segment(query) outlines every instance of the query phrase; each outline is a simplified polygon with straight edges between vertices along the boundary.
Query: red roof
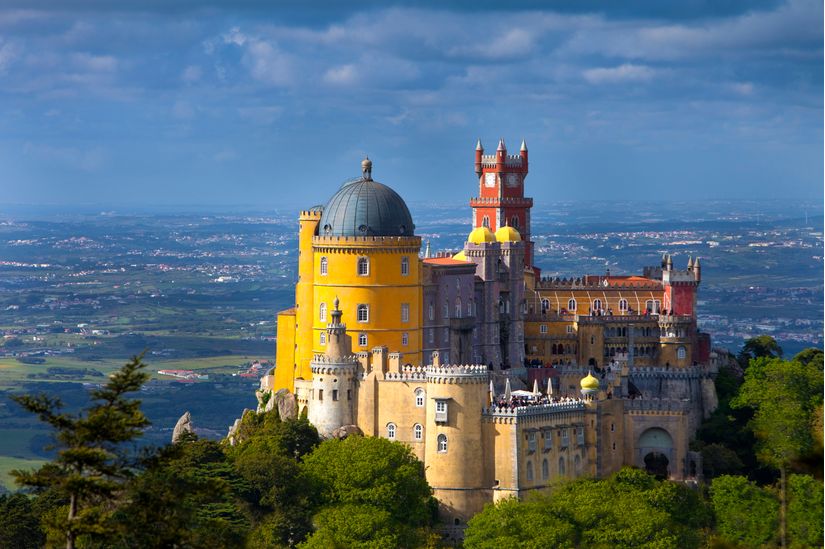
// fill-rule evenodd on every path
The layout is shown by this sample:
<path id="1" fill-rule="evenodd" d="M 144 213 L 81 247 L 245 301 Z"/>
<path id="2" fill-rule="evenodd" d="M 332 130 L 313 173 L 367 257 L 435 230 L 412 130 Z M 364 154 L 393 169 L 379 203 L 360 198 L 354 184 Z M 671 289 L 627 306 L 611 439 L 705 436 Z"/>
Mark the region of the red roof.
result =
<path id="1" fill-rule="evenodd" d="M 431 258 L 423 259 L 424 263 L 436 265 L 463 266 L 472 265 L 473 263 L 469 261 L 463 261 L 454 259 L 450 257 L 443 257 L 439 258 Z"/>

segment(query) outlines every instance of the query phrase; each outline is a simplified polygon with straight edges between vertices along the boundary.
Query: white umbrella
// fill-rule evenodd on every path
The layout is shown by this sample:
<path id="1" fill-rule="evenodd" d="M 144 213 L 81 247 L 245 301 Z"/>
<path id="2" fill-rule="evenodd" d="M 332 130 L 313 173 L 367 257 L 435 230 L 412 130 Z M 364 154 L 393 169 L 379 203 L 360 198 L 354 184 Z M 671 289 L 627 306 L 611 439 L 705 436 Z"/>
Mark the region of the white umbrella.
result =
<path id="1" fill-rule="evenodd" d="M 536 379 L 534 379 L 533 392 L 532 390 L 533 395 L 537 396 L 540 395 L 539 389 L 538 386 L 538 380 Z"/>
<path id="2" fill-rule="evenodd" d="M 495 400 L 495 392 L 493 380 L 491 378 L 490 383 L 489 390 L 489 394 L 491 402 Z"/>
<path id="3" fill-rule="evenodd" d="M 505 387 L 504 400 L 508 402 L 511 400 L 511 386 L 509 378 L 510 377 L 506 378 L 506 383 Z"/>
<path id="4" fill-rule="evenodd" d="M 552 377 L 548 377 L 547 383 L 548 381 L 547 390 L 547 396 L 549 397 L 553 395 Z"/>

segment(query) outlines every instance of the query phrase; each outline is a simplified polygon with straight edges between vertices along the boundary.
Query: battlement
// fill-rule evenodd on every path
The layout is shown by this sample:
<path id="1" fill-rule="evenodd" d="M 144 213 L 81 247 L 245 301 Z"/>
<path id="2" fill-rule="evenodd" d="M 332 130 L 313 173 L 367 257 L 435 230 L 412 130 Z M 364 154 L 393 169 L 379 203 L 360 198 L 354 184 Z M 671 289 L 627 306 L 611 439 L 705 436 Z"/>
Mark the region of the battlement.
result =
<path id="1" fill-rule="evenodd" d="M 554 277 L 556 278 L 546 277 L 536 282 L 536 288 L 544 290 L 567 290 L 571 289 L 592 290 L 603 290 L 611 288 L 650 289 L 660 290 L 662 287 L 661 281 L 650 279 L 646 277 L 618 277 L 589 275 L 585 275 L 580 277 L 572 277 L 566 278 Z"/>
<path id="2" fill-rule="evenodd" d="M 532 208 L 533 204 L 533 199 L 528 197 L 474 197 L 470 199 L 470 207 L 500 206 L 527 207 Z"/>
<path id="3" fill-rule="evenodd" d="M 430 365 L 425 368 L 427 382 L 436 383 L 481 383 L 489 380 L 489 371 L 487 365 L 448 365 L 440 366 Z"/>
<path id="4" fill-rule="evenodd" d="M 566 401 L 556 402 L 552 402 L 527 406 L 518 406 L 514 407 L 504 406 L 497 406 L 494 404 L 487 408 L 482 409 L 482 415 L 494 418 L 507 418 L 516 420 L 520 418 L 555 415 L 565 413 L 581 411 L 586 410 L 586 402 L 582 399 L 575 399 Z"/>
<path id="5" fill-rule="evenodd" d="M 426 382 L 426 369 L 420 366 L 403 366 L 400 372 L 387 372 L 385 375 L 385 381 L 415 381 Z"/>
<path id="6" fill-rule="evenodd" d="M 625 410 L 638 413 L 668 413 L 689 414 L 695 404 L 688 400 L 660 399 L 644 399 L 639 398 L 635 399 L 625 399 Z"/>

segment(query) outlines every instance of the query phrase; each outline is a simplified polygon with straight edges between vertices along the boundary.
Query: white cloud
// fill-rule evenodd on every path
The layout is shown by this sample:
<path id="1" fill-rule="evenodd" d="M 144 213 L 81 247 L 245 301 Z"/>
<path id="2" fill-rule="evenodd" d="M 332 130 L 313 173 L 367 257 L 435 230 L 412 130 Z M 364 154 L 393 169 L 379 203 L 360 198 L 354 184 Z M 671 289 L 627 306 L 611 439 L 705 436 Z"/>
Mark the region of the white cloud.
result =
<path id="1" fill-rule="evenodd" d="M 328 69 L 324 74 L 323 78 L 325 82 L 336 85 L 348 85 L 354 83 L 357 76 L 357 73 L 354 65 L 350 64 L 345 64 Z"/>
<path id="2" fill-rule="evenodd" d="M 288 56 L 280 51 L 276 46 L 266 41 L 256 39 L 248 41 L 244 58 L 252 76 L 263 83 L 279 86 L 288 85 L 291 81 L 291 69 Z"/>
<path id="3" fill-rule="evenodd" d="M 731 89 L 736 93 L 743 96 L 749 96 L 753 94 L 754 88 L 753 84 L 750 82 L 738 82 L 730 85 Z"/>
<path id="4" fill-rule="evenodd" d="M 0 74 L 6 72 L 13 62 L 17 60 L 20 54 L 20 48 L 14 44 L 7 42 L 3 42 L 0 37 Z"/>
<path id="5" fill-rule="evenodd" d="M 86 53 L 75 53 L 72 56 L 73 65 L 81 70 L 91 72 L 113 72 L 117 69 L 118 63 L 116 58 L 110 55 L 94 55 Z"/>
<path id="6" fill-rule="evenodd" d="M 593 84 L 647 81 L 654 77 L 656 71 L 650 67 L 642 65 L 627 64 L 623 64 L 619 66 L 610 68 L 596 68 L 584 70 L 582 74 L 585 80 Z"/>

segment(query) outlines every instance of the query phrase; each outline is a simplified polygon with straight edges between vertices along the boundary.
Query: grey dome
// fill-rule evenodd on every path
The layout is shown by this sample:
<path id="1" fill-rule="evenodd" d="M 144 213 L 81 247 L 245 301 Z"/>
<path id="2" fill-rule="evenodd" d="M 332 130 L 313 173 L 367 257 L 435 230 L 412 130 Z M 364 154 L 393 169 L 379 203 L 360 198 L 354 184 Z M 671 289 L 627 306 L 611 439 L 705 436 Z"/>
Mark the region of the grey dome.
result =
<path id="1" fill-rule="evenodd" d="M 324 208 L 319 227 L 319 235 L 336 236 L 414 236 L 414 226 L 411 215 L 403 199 L 392 188 L 372 180 L 365 173 L 365 177 L 345 184 L 333 195 Z"/>

